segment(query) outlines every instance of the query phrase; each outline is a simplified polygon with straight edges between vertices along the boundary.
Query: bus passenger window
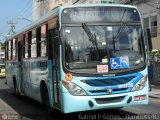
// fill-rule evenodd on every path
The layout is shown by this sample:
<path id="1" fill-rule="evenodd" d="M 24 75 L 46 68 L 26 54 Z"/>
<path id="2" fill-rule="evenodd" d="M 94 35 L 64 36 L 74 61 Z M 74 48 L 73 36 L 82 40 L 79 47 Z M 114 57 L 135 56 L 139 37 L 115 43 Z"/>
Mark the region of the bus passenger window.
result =
<path id="1" fill-rule="evenodd" d="M 8 60 L 11 60 L 11 41 L 9 41 L 8 50 Z"/>
<path id="2" fill-rule="evenodd" d="M 28 34 L 25 34 L 25 58 L 28 58 Z"/>
<path id="3" fill-rule="evenodd" d="M 46 32 L 47 28 L 46 30 L 46 25 L 43 25 L 41 28 L 41 56 L 46 56 L 47 54 L 47 47 L 46 36 Z"/>
<path id="4" fill-rule="evenodd" d="M 15 60 L 16 56 L 16 39 L 13 39 L 13 51 L 12 52 L 13 56 L 13 60 Z"/>
<path id="5" fill-rule="evenodd" d="M 37 49 L 36 36 L 36 30 L 33 30 L 32 33 L 31 47 L 31 55 L 32 59 L 33 57 L 37 57 Z"/>

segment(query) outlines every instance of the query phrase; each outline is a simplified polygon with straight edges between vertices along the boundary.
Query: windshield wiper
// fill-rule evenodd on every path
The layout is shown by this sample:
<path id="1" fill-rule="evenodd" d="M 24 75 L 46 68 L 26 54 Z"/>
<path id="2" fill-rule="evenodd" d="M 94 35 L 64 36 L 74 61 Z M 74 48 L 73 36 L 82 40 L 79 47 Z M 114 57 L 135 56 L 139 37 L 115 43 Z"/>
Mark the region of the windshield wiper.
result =
<path id="1" fill-rule="evenodd" d="M 122 32 L 126 26 L 127 24 L 124 22 L 123 22 L 118 31 L 115 37 L 116 41 L 117 40 L 119 36 Z"/>
<path id="2" fill-rule="evenodd" d="M 116 35 L 113 34 L 113 45 L 115 49 L 115 43 L 119 37 L 119 36 L 122 32 L 126 26 L 127 25 L 126 22 L 123 22 L 123 18 L 124 18 L 126 11 L 126 7 L 123 13 L 122 17 L 120 21 L 121 25 L 118 30 Z"/>
<path id="3" fill-rule="evenodd" d="M 86 33 L 89 38 L 89 41 L 91 41 L 93 45 L 97 46 L 96 36 L 94 32 L 94 35 L 90 30 L 88 26 L 87 27 L 86 23 L 82 23 L 82 27 Z"/>
<path id="4" fill-rule="evenodd" d="M 93 34 L 90 30 L 86 23 L 82 23 L 82 27 L 86 33 L 89 39 L 89 41 L 91 41 L 93 45 L 95 45 L 96 46 L 98 58 L 99 58 L 98 46 L 96 38 L 96 34 L 95 33 Z"/>

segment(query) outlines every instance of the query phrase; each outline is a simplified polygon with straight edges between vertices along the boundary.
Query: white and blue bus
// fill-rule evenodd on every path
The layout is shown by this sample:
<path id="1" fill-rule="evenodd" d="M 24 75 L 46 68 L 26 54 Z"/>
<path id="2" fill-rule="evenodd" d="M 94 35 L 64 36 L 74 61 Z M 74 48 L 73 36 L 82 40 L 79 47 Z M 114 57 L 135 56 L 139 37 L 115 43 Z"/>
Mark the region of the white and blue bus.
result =
<path id="1" fill-rule="evenodd" d="M 48 109 L 55 108 L 64 113 L 102 109 L 115 108 L 119 108 L 127 106 L 141 105 L 148 104 L 148 91 L 149 86 L 148 84 L 147 61 L 146 48 L 142 23 L 140 14 L 136 7 L 126 5 L 112 4 L 103 4 L 91 5 L 88 4 L 84 5 L 58 6 L 39 20 L 8 38 L 5 43 L 6 53 L 6 77 L 8 85 L 12 88 L 17 96 L 27 96 L 44 104 Z"/>

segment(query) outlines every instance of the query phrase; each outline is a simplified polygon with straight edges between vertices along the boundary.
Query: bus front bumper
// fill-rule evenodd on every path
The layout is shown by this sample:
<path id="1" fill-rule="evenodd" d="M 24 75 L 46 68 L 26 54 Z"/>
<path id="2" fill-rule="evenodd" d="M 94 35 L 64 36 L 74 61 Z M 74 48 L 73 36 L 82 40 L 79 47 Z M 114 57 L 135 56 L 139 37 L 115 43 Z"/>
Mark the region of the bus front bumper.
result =
<path id="1" fill-rule="evenodd" d="M 148 86 L 145 86 L 143 90 L 132 92 L 120 94 L 109 95 L 97 96 L 74 96 L 69 93 L 63 93 L 63 101 L 62 105 L 63 107 L 62 112 L 67 113 L 82 111 L 94 110 L 101 109 L 106 109 L 117 108 L 127 106 L 137 105 L 148 104 Z"/>

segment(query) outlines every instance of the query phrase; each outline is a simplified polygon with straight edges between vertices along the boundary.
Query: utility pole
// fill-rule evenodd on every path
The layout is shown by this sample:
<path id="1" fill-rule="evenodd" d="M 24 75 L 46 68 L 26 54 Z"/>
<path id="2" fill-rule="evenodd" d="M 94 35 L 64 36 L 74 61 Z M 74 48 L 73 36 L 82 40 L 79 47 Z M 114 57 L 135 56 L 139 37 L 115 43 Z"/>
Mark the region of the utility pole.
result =
<path id="1" fill-rule="evenodd" d="M 19 22 L 8 21 L 7 24 L 10 25 L 10 29 L 8 34 L 10 35 L 11 33 L 15 33 L 16 24 Z"/>

